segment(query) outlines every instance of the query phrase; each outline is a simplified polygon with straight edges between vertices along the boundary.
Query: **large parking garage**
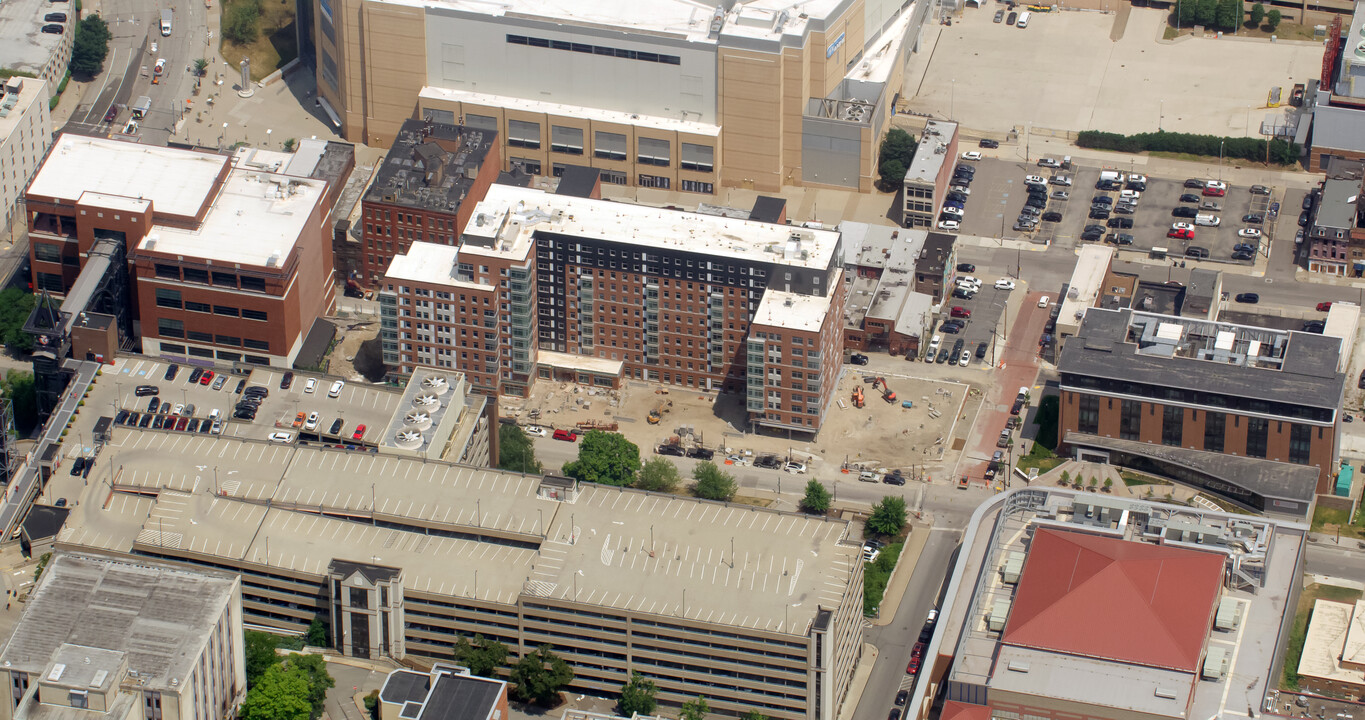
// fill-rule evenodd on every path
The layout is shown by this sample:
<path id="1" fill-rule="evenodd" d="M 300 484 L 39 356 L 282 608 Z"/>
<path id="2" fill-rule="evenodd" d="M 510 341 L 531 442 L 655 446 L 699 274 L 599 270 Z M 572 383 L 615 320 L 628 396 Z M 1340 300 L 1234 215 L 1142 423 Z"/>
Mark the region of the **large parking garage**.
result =
<path id="1" fill-rule="evenodd" d="M 117 360 L 112 369 L 116 399 L 106 401 L 120 424 L 201 434 L 215 434 L 211 418 L 222 418 L 221 434 L 234 437 L 291 442 L 303 440 L 374 446 L 392 417 L 402 397 L 399 392 L 366 384 L 351 384 L 328 376 L 291 372 L 286 383 L 284 370 L 259 368 L 246 373 L 207 372 L 154 359 L 133 356 Z M 252 418 L 234 412 L 247 395 L 264 392 Z"/>

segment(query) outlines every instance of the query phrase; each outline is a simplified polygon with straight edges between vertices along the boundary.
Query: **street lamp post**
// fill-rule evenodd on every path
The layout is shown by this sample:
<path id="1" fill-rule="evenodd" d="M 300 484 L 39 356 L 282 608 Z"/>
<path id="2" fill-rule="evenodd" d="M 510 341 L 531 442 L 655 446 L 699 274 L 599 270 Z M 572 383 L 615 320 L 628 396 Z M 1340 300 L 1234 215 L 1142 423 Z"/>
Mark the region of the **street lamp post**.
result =
<path id="1" fill-rule="evenodd" d="M 1223 160 L 1225 140 L 1220 142 L 1219 169 L 1219 180 L 1221 183 L 1221 175 L 1223 164 Z"/>

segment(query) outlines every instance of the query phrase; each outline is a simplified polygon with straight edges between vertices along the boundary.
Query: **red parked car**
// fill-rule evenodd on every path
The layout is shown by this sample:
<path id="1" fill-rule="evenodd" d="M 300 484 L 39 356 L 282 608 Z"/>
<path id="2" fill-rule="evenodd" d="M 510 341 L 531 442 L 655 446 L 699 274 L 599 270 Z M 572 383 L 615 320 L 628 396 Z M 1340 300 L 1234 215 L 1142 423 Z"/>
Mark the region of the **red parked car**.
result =
<path id="1" fill-rule="evenodd" d="M 215 373 L 211 370 L 205 370 L 199 379 L 199 384 L 206 386 L 210 384 L 215 376 Z"/>
<path id="2" fill-rule="evenodd" d="M 1225 191 L 1223 188 L 1215 187 L 1207 187 L 1202 191 L 1202 195 L 1209 197 L 1221 197 L 1225 196 Z"/>
<path id="3" fill-rule="evenodd" d="M 1193 231 L 1186 229 L 1173 229 L 1168 232 L 1168 238 L 1187 239 L 1193 239 L 1194 235 Z"/>
<path id="4" fill-rule="evenodd" d="M 366 429 L 366 425 L 360 423 L 356 428 L 352 436 L 353 440 L 361 440 L 365 433 Z"/>
<path id="5" fill-rule="evenodd" d="M 955 306 L 951 308 L 950 316 L 954 318 L 971 318 L 971 311 L 961 306 Z"/>
<path id="6" fill-rule="evenodd" d="M 556 429 L 553 434 L 553 439 L 571 442 L 575 442 L 577 438 L 576 432 L 570 430 Z"/>
<path id="7" fill-rule="evenodd" d="M 906 671 L 908 675 L 916 675 L 920 669 L 921 665 L 921 658 L 912 656 Z"/>
<path id="8" fill-rule="evenodd" d="M 1326 302 L 1321 302 L 1317 304 L 1316 309 L 1318 311 L 1328 311 L 1333 303 L 1328 301 Z"/>

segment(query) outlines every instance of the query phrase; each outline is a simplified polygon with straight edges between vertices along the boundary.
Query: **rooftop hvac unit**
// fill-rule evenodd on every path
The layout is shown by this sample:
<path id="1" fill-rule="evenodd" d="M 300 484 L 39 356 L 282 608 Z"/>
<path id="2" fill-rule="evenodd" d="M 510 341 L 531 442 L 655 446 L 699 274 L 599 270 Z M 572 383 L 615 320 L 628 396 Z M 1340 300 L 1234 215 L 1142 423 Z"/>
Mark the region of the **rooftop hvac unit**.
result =
<path id="1" fill-rule="evenodd" d="M 1006 623 L 1011 605 L 1010 600 L 1006 598 L 996 598 L 992 606 L 990 613 L 987 618 L 987 626 L 990 631 L 995 632 L 1002 632 Z"/>
<path id="2" fill-rule="evenodd" d="M 424 377 L 421 382 L 421 386 L 424 392 L 428 392 L 439 396 L 444 394 L 450 389 L 449 382 L 445 376 L 435 375 Z"/>
<path id="3" fill-rule="evenodd" d="M 424 439 L 421 432 L 414 430 L 402 430 L 395 434 L 394 444 L 401 449 L 410 450 L 414 450 L 421 447 L 424 443 Z"/>
<path id="4" fill-rule="evenodd" d="M 403 422 L 406 429 L 412 429 L 420 431 L 429 429 L 432 425 L 431 414 L 423 410 L 411 410 L 405 416 Z"/>
<path id="5" fill-rule="evenodd" d="M 435 394 L 423 392 L 414 397 L 413 401 L 413 405 L 420 408 L 431 408 L 438 407 L 440 403 L 439 397 Z"/>

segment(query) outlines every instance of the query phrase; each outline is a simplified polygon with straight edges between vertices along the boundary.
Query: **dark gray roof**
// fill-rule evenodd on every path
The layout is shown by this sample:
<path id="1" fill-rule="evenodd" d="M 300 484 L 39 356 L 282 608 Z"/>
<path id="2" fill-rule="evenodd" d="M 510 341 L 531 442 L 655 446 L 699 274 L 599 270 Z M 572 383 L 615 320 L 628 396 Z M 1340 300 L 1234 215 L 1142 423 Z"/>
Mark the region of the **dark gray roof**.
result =
<path id="1" fill-rule="evenodd" d="M 1067 445 L 1100 448 L 1149 457 L 1190 468 L 1251 492 L 1264 498 L 1275 498 L 1305 503 L 1311 502 L 1314 496 L 1320 471 L 1315 467 L 1179 447 L 1168 446 L 1110 437 L 1103 437 L 1071 431 L 1066 433 L 1064 441 Z"/>
<path id="2" fill-rule="evenodd" d="M 475 178 L 496 138 L 496 132 L 440 123 L 410 119 L 405 121 L 379 168 L 377 177 L 363 198 L 367 202 L 381 202 L 417 209 L 455 213 L 474 183 Z M 430 185 L 426 182 L 428 174 L 434 172 L 433 164 L 440 164 L 440 182 Z"/>
<path id="3" fill-rule="evenodd" d="M 1282 370 L 1225 364 L 1185 357 L 1163 357 L 1136 353 L 1137 345 L 1127 341 L 1127 331 L 1133 311 L 1093 308 L 1087 312 L 1077 335 L 1064 346 L 1058 365 L 1060 373 L 1081 375 L 1219 393 L 1233 396 L 1288 402 L 1310 407 L 1337 408 L 1341 400 L 1344 376 L 1336 371 L 1340 343 L 1338 339 L 1312 333 L 1290 332 Z"/>
<path id="4" fill-rule="evenodd" d="M 921 253 L 919 261 L 916 265 L 916 271 L 924 273 L 937 274 L 943 271 L 956 239 L 956 235 L 928 231 Z"/>
<path id="5" fill-rule="evenodd" d="M 1312 126 L 1312 145 L 1315 150 L 1327 149 L 1365 152 L 1365 110 L 1353 108 L 1324 105 L 1317 105 L 1314 110 Z"/>
<path id="6" fill-rule="evenodd" d="M 508 171 L 501 172 L 496 180 L 496 184 L 507 185 L 518 187 L 529 187 L 531 181 L 533 176 L 525 172 L 520 165 L 515 165 L 510 172 Z"/>
<path id="7" fill-rule="evenodd" d="M 52 537 L 56 535 L 62 528 L 70 512 L 70 508 L 61 508 L 43 505 L 34 505 L 23 522 L 23 532 L 30 541 Z"/>
<path id="8" fill-rule="evenodd" d="M 564 168 L 555 194 L 583 198 L 593 198 L 600 174 L 600 170 L 591 167 L 572 165 Z"/>
<path id="9" fill-rule="evenodd" d="M 335 559 L 329 565 L 329 574 L 334 574 L 343 577 L 347 577 L 358 572 L 372 582 L 384 582 L 391 581 L 401 574 L 401 568 Z"/>
<path id="10" fill-rule="evenodd" d="M 1186 288 L 1187 300 L 1200 299 L 1204 300 L 1206 307 L 1208 301 L 1212 300 L 1214 292 L 1218 282 L 1219 275 L 1217 271 L 1201 268 L 1196 268 L 1191 271 L 1189 282 Z"/>
<path id="11" fill-rule="evenodd" d="M 380 697 L 382 701 L 400 704 L 410 702 L 422 702 L 426 697 L 430 688 L 430 676 L 425 673 L 420 673 L 408 670 L 398 670 L 390 674 L 380 692 Z"/>
<path id="12" fill-rule="evenodd" d="M 443 673 L 438 678 L 421 714 L 421 720 L 484 720 L 490 716 L 499 699 L 504 686 L 501 682 L 478 677 L 456 675 Z"/>
<path id="13" fill-rule="evenodd" d="M 331 342 L 336 333 L 336 325 L 325 319 L 320 317 L 315 320 L 306 337 L 295 360 L 295 367 L 317 367 L 321 365 L 323 357 L 331 346 Z"/>
<path id="14" fill-rule="evenodd" d="M 1329 178 L 1324 182 L 1322 197 L 1314 221 L 1314 227 L 1348 230 L 1354 227 L 1357 214 L 1357 206 L 1362 184 L 1360 177 L 1353 179 L 1343 179 Z"/>
<path id="15" fill-rule="evenodd" d="M 779 222 L 785 209 L 786 203 L 785 199 L 767 196 L 757 197 L 749 215 L 749 219 L 761 222 L 775 223 Z"/>

